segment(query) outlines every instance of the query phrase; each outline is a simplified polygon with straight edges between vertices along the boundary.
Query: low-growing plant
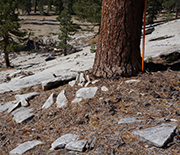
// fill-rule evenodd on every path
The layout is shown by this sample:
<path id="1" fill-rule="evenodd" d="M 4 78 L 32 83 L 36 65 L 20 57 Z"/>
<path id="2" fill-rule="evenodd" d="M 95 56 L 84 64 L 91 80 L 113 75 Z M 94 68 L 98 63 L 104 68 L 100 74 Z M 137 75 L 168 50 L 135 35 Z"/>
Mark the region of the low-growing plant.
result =
<path id="1" fill-rule="evenodd" d="M 147 59 L 147 63 L 148 62 L 152 61 L 152 57 L 148 57 Z"/>
<path id="2" fill-rule="evenodd" d="M 95 53 L 96 51 L 96 46 L 97 45 L 93 44 L 92 43 L 90 51 L 91 53 Z"/>

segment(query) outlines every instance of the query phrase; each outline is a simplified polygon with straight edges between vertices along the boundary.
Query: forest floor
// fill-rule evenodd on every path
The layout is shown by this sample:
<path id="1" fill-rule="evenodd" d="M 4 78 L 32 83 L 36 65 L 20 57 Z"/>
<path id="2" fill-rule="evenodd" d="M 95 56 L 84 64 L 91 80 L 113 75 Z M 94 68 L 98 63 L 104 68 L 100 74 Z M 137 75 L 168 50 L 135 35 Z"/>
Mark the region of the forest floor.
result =
<path id="1" fill-rule="evenodd" d="M 180 150 L 179 135 L 177 135 L 175 140 L 167 148 L 157 148 L 142 141 L 133 135 L 132 132 L 141 129 L 152 127 L 164 123 L 171 122 L 172 119 L 180 131 L 180 59 L 173 59 L 157 57 L 146 63 L 146 72 L 140 73 L 136 76 L 128 78 L 122 78 L 115 80 L 99 79 L 99 82 L 94 85 L 90 84 L 89 86 L 96 86 L 100 89 L 103 85 L 110 89 L 106 92 L 98 91 L 94 98 L 84 100 L 80 103 L 74 104 L 71 103 L 75 96 L 76 91 L 82 87 L 76 85 L 73 87 L 67 84 L 51 90 L 43 91 L 40 85 L 33 86 L 26 89 L 22 89 L 17 92 L 13 92 L 5 93 L 0 95 L 0 102 L 15 101 L 15 95 L 20 93 L 24 94 L 30 92 L 38 92 L 40 95 L 31 100 L 29 108 L 33 108 L 33 112 L 35 115 L 32 119 L 24 123 L 18 124 L 13 120 L 11 114 L 0 113 L 0 154 L 4 155 L 8 154 L 12 150 L 20 144 L 26 141 L 37 140 L 44 142 L 44 144 L 37 146 L 24 154 L 27 155 L 59 155 L 70 154 L 68 151 L 63 149 L 50 151 L 51 144 L 58 138 L 63 135 L 69 133 L 80 135 L 80 139 L 87 139 L 92 135 L 97 137 L 97 142 L 94 148 L 81 153 L 71 152 L 72 154 L 93 155 L 109 155 L 144 154 L 171 155 L 180 154 Z M 54 93 L 59 94 L 62 90 L 66 90 L 66 96 L 68 100 L 68 106 L 63 108 L 58 108 L 54 105 L 47 109 L 41 109 L 42 106 L 51 94 Z M 53 21 L 52 17 L 47 17 L 56 27 L 51 28 L 49 24 L 46 30 L 44 30 L 40 27 L 36 28 L 32 24 L 31 26 L 35 36 L 44 36 L 44 33 L 48 32 L 52 35 L 57 32 L 58 28 L 58 24 Z M 144 120 L 142 122 L 122 125 L 118 125 L 119 120 L 129 116 Z M 117 132 L 121 136 L 124 143 L 123 145 L 118 147 L 118 142 L 115 142 Z M 127 83 L 124 81 L 135 79 L 140 80 L 140 82 L 131 83 Z M 91 81 L 95 80 L 90 69 L 87 73 L 90 77 Z M 43 22 L 46 17 L 41 17 Z M 45 27 L 42 23 L 38 25 Z"/>
<path id="2" fill-rule="evenodd" d="M 0 123 L 0 152 L 4 155 L 21 143 L 30 140 L 39 140 L 46 143 L 38 146 L 24 154 L 29 155 L 43 155 L 47 154 L 56 155 L 69 153 L 65 150 L 59 150 L 49 151 L 51 144 L 59 137 L 65 134 L 70 133 L 79 135 L 81 139 L 88 139 L 89 136 L 94 135 L 97 137 L 97 142 L 93 150 L 87 150 L 83 153 L 78 154 L 82 154 L 147 154 L 172 155 L 180 153 L 180 145 L 179 141 L 176 141 L 167 148 L 157 148 L 145 143 L 133 135 L 132 132 L 141 129 L 156 126 L 162 123 L 170 122 L 170 120 L 176 120 L 174 121 L 180 131 L 180 72 L 179 70 L 180 60 L 171 63 L 168 61 L 163 59 L 159 65 L 152 63 L 154 61 L 155 63 L 159 62 L 160 58 L 153 58 L 152 62 L 149 64 L 149 72 L 139 73 L 137 76 L 129 78 L 121 78 L 117 80 L 98 79 L 101 81 L 94 85 L 100 88 L 101 86 L 105 86 L 110 90 L 106 92 L 98 91 L 94 98 L 84 100 L 80 103 L 74 104 L 71 103 L 75 96 L 75 92 L 82 87 L 76 85 L 73 87 L 67 84 L 58 88 L 46 91 L 43 91 L 40 85 L 34 86 L 27 89 L 22 89 L 20 93 L 36 92 L 40 93 L 40 95 L 31 100 L 29 108 L 33 108 L 34 118 L 24 124 L 18 124 L 12 120 L 12 116 L 4 113 L 0 113 L 1 122 Z M 45 110 L 41 108 L 49 96 L 53 93 L 59 94 L 61 90 L 65 90 L 68 101 L 68 106 L 64 108 L 58 108 L 54 105 Z M 118 125 L 119 119 L 128 117 L 129 116 L 144 120 L 142 122 L 122 125 Z M 0 100 L 4 102 L 13 101 L 15 95 L 19 93 L 15 92 L 0 94 Z M 119 133 L 125 143 L 124 145 L 116 148 L 112 147 L 115 142 L 113 140 L 115 133 Z M 141 82 L 129 83 L 124 82 L 131 79 L 137 79 Z M 91 81 L 95 79 L 89 72 Z M 177 139 L 180 138 L 177 134 Z"/>

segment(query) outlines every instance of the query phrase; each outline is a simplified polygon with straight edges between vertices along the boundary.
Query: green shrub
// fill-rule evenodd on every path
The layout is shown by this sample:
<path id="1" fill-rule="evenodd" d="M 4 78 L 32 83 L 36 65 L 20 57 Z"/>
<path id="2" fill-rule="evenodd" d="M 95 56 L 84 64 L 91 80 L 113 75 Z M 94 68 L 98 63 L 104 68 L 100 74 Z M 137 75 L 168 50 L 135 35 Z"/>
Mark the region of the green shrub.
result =
<path id="1" fill-rule="evenodd" d="M 96 51 L 96 46 L 97 45 L 93 44 L 92 43 L 90 51 L 91 53 L 95 53 Z"/>

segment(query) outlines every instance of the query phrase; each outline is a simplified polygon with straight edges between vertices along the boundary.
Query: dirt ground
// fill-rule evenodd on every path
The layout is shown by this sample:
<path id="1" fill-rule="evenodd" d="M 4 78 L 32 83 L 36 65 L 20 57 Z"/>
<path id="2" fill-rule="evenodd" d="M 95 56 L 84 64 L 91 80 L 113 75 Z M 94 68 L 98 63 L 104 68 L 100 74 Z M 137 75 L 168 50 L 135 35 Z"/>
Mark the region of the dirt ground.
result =
<path id="1" fill-rule="evenodd" d="M 1 121 L 0 124 L 0 152 L 4 155 L 16 147 L 21 143 L 30 140 L 39 140 L 45 143 L 34 148 L 26 153 L 26 155 L 43 155 L 48 154 L 53 155 L 68 154 L 68 151 L 64 150 L 59 150 L 49 151 L 52 142 L 53 142 L 59 137 L 67 133 L 71 133 L 79 135 L 81 139 L 88 139 L 91 135 L 95 135 L 98 139 L 94 149 L 77 154 L 99 154 L 114 154 L 118 155 L 123 154 L 145 154 L 174 155 L 180 153 L 180 138 L 177 132 L 176 138 L 171 145 L 166 148 L 157 148 L 143 142 L 136 137 L 132 135 L 132 132 L 139 129 L 143 129 L 165 123 L 170 122 L 170 120 L 176 120 L 177 127 L 180 131 L 180 72 L 179 70 L 180 60 L 171 63 L 163 58 L 155 58 L 145 66 L 149 68 L 146 72 L 140 74 L 135 77 L 127 78 L 121 78 L 118 80 L 112 80 L 101 79 L 96 85 L 99 89 L 95 97 L 95 98 L 83 100 L 82 102 L 75 104 L 71 104 L 71 102 L 75 96 L 75 92 L 81 87 L 76 85 L 72 87 L 67 84 L 52 90 L 43 91 L 39 85 L 24 89 L 19 92 L 13 92 L 0 95 L 0 102 L 14 101 L 15 94 L 33 92 L 39 92 L 40 95 L 31 100 L 29 108 L 33 108 L 33 112 L 35 115 L 32 119 L 22 124 L 18 124 L 13 121 L 11 115 L 3 113 L 0 114 Z M 58 108 L 54 105 L 46 110 L 40 109 L 52 92 L 58 95 L 63 89 L 66 91 L 66 95 L 68 99 L 68 106 L 65 108 Z M 124 125 L 118 125 L 118 120 L 130 116 L 144 120 L 143 122 Z M 110 136 L 115 139 L 117 138 L 112 136 L 117 132 L 122 138 L 125 143 L 124 145 L 118 147 L 114 147 L 114 141 L 111 142 Z M 140 83 L 126 83 L 125 81 L 131 79 L 139 79 Z M 100 91 L 101 86 L 105 86 L 110 90 L 106 92 Z M 91 80 L 95 79 L 90 73 L 86 73 L 90 75 Z M 157 64 L 151 63 L 154 61 L 155 63 L 160 62 L 161 59 L 161 64 Z M 91 84 L 90 86 L 95 86 Z"/>
<path id="2" fill-rule="evenodd" d="M 176 120 L 176 126 L 180 132 L 180 61 L 179 59 L 171 61 L 158 57 L 153 59 L 148 63 L 146 65 L 146 72 L 137 74 L 137 76 L 129 78 L 121 78 L 116 80 L 98 79 L 100 80 L 96 85 L 99 89 L 95 97 L 91 99 L 87 99 L 77 104 L 71 104 L 71 101 L 74 99 L 76 91 L 82 87 L 76 85 L 72 87 L 67 84 L 58 88 L 46 91 L 43 91 L 40 85 L 34 86 L 15 92 L 5 93 L 0 95 L 0 103 L 2 103 L 15 100 L 15 94 L 24 94 L 30 92 L 38 92 L 40 95 L 31 100 L 29 108 L 33 108 L 34 117 L 30 120 L 21 124 L 17 124 L 12 118 L 11 114 L 0 113 L 0 155 L 7 155 L 13 149 L 23 142 L 33 140 L 39 140 L 45 143 L 44 144 L 37 146 L 24 154 L 27 155 L 59 155 L 70 154 L 66 149 L 50 151 L 51 144 L 58 138 L 63 135 L 69 133 L 80 135 L 80 139 L 84 139 L 88 140 L 92 135 L 97 137 L 97 142 L 94 149 L 79 153 L 74 152 L 71 154 L 94 155 L 113 155 L 146 154 L 151 155 L 155 154 L 160 155 L 176 155 L 180 154 L 180 137 L 178 132 L 171 144 L 165 148 L 157 148 L 145 143 L 136 137 L 132 135 L 132 132 L 137 130 L 155 126 L 164 123 L 171 122 L 171 120 Z M 40 37 L 57 36 L 59 29 L 58 24 L 55 20 L 57 16 L 37 16 L 22 16 L 23 20 L 21 21 L 22 29 L 29 29 L 32 33 L 31 37 Z M 64 108 L 58 108 L 54 105 L 45 110 L 41 108 L 49 96 L 53 93 L 59 94 L 62 90 L 66 91 L 66 95 L 68 99 L 68 106 Z M 140 119 L 145 120 L 143 122 L 123 125 L 118 125 L 119 119 L 131 116 Z M 116 135 L 117 132 L 122 138 L 125 144 L 119 147 Z M 138 83 L 126 83 L 125 80 L 136 79 L 141 81 Z M 106 92 L 100 91 L 101 86 L 105 86 L 110 90 Z M 91 71 L 85 73 L 90 75 L 91 81 L 96 79 L 91 75 Z M 88 86 L 95 86 L 91 84 Z"/>
<path id="3" fill-rule="evenodd" d="M 38 38 L 39 39 L 43 39 L 44 41 L 44 42 L 48 39 L 53 39 L 57 41 L 58 39 L 58 34 L 60 33 L 59 26 L 59 22 L 55 19 L 58 17 L 57 15 L 43 16 L 36 14 L 33 14 L 29 15 L 22 15 L 18 18 L 20 18 L 21 29 L 25 29 L 29 32 L 27 33 L 31 32 L 31 36 L 30 39 L 34 40 Z M 92 35 L 97 33 L 98 31 L 99 26 L 96 24 L 95 26 L 92 24 L 84 21 L 84 22 L 77 20 L 77 19 L 74 15 L 72 19 L 72 20 L 74 24 L 76 24 L 80 26 L 80 29 L 77 30 L 75 37 L 80 37 L 78 36 L 85 35 L 92 34 Z"/>

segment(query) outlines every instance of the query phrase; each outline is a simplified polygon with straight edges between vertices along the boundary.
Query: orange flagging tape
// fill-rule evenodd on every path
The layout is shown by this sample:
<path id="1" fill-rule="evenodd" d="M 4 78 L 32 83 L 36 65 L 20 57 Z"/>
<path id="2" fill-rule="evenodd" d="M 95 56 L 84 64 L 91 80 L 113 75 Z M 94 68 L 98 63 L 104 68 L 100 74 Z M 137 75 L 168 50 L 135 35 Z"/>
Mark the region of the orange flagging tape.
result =
<path id="1" fill-rule="evenodd" d="M 143 36 L 143 45 L 142 49 L 143 47 L 142 52 L 142 71 L 144 71 L 144 60 L 145 46 L 145 33 L 146 19 L 146 12 L 147 4 L 147 0 L 145 0 L 144 14 L 144 23 Z"/>

